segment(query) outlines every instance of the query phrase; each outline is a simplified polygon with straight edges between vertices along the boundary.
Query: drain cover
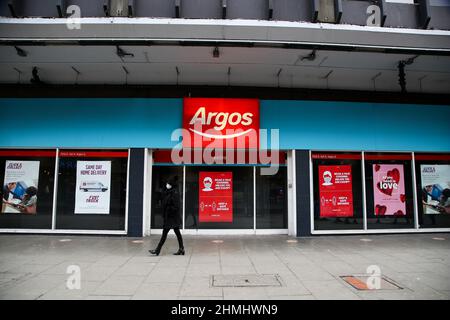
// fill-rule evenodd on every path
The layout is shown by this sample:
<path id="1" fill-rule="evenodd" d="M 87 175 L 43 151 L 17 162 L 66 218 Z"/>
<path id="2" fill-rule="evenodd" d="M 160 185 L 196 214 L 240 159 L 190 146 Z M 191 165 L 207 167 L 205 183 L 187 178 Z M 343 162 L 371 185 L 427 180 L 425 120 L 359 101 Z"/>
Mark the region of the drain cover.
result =
<path id="1" fill-rule="evenodd" d="M 391 280 L 385 277 L 380 277 L 379 288 L 369 288 L 368 283 L 373 283 L 371 276 L 365 275 L 354 275 L 352 276 L 341 276 L 342 279 L 353 287 L 358 290 L 393 290 L 404 289 L 398 285 Z"/>
<path id="2" fill-rule="evenodd" d="M 212 286 L 217 287 L 252 287 L 275 286 L 282 286 L 278 275 L 270 274 L 263 275 L 255 274 L 251 274 L 249 275 L 212 275 Z"/>

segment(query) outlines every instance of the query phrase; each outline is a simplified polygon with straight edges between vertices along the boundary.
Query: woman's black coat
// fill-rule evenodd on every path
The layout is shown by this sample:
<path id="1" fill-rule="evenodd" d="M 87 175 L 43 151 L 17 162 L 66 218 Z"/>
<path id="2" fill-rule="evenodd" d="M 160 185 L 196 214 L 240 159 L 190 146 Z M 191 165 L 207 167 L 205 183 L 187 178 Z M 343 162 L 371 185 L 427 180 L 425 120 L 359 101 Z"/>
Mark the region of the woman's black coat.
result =
<path id="1" fill-rule="evenodd" d="M 162 206 L 163 208 L 163 215 L 164 219 L 163 224 L 163 228 L 173 229 L 174 228 L 181 228 L 182 224 L 181 216 L 180 211 L 180 206 L 179 193 L 176 187 L 172 187 L 174 188 L 168 190 L 166 189 L 163 194 Z"/>

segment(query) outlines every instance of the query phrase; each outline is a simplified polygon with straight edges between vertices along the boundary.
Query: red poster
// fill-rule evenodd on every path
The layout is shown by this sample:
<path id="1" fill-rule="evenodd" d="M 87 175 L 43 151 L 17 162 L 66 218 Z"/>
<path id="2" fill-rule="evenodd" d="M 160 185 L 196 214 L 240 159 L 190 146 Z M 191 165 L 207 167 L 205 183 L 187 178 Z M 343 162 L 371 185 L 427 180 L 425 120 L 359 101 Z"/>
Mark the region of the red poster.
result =
<path id="1" fill-rule="evenodd" d="M 319 166 L 319 180 L 320 202 L 320 217 L 352 217 L 353 215 L 352 175 L 351 168 L 350 165 L 343 165 L 339 166 Z"/>
<path id="2" fill-rule="evenodd" d="M 209 172 L 203 171 L 199 173 L 199 222 L 233 222 L 233 191 L 232 172 Z"/>

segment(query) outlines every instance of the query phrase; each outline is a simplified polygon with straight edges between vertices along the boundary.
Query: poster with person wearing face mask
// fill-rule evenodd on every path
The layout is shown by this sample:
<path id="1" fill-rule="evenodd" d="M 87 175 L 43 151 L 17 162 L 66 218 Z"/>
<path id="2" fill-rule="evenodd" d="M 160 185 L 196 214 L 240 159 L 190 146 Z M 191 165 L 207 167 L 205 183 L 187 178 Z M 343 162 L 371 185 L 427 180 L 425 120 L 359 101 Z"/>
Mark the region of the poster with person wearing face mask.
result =
<path id="1" fill-rule="evenodd" d="M 320 204 L 320 217 L 353 217 L 353 203 L 352 180 L 352 176 L 351 165 L 329 166 L 320 165 L 319 168 L 319 182 Z"/>
<path id="2" fill-rule="evenodd" d="M 207 172 L 203 171 L 199 173 L 199 222 L 233 222 L 233 189 L 232 172 Z"/>

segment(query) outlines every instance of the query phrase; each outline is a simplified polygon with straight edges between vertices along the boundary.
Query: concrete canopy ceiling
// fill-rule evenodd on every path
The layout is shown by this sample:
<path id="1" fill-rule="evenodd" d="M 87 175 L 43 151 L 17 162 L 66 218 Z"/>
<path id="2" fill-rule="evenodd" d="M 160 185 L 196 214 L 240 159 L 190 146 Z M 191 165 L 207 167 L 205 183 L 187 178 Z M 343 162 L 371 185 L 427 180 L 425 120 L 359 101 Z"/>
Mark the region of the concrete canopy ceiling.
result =
<path id="1" fill-rule="evenodd" d="M 440 93 L 450 93 L 450 31 L 400 29 L 323 24 L 233 20 L 228 21 L 176 19 L 115 19 L 85 18 L 80 30 L 68 30 L 65 19 L 0 19 L 0 84 L 30 83 L 32 69 L 36 66 L 41 80 L 50 84 L 210 85 L 361 90 L 374 91 L 400 91 L 398 80 L 398 62 L 414 58 L 414 62 L 406 67 L 406 87 L 409 92 Z M 219 52 L 219 57 L 213 57 L 213 50 L 217 45 Z M 16 46 L 26 52 L 26 57 L 18 54 Z M 117 54 L 118 46 L 127 55 L 121 57 Z M 314 50 L 314 58 L 308 58 Z"/>
<path id="2" fill-rule="evenodd" d="M 200 46 L 119 46 L 122 50 L 135 56 L 118 57 L 116 46 L 72 46 L 20 46 L 27 54 L 26 58 L 19 56 L 13 46 L 0 46 L 0 83 L 30 83 L 32 69 L 36 66 L 42 81 L 51 84 L 128 84 L 203 85 L 256 86 L 269 87 L 308 88 L 390 91 L 399 91 L 397 65 L 399 61 L 414 57 L 413 55 L 359 52 L 317 51 L 314 60 L 305 59 L 312 50 L 272 48 L 219 47 L 219 57 L 213 58 L 214 47 Z M 406 66 L 406 74 L 407 88 L 409 92 L 450 93 L 450 56 L 422 56 L 418 55 L 413 64 Z"/>

